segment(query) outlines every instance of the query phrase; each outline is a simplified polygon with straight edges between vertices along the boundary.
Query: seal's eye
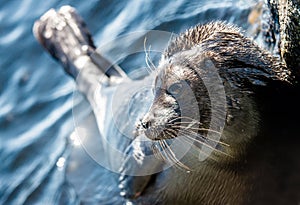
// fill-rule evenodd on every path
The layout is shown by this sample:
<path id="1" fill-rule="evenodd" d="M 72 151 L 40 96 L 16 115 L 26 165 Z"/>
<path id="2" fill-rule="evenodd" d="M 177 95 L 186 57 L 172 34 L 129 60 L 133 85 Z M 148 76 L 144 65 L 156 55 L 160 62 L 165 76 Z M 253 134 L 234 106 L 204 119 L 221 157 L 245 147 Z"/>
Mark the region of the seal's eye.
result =
<path id="1" fill-rule="evenodd" d="M 171 85 L 167 90 L 168 94 L 175 96 L 178 96 L 181 92 L 183 87 L 182 83 L 175 83 Z"/>

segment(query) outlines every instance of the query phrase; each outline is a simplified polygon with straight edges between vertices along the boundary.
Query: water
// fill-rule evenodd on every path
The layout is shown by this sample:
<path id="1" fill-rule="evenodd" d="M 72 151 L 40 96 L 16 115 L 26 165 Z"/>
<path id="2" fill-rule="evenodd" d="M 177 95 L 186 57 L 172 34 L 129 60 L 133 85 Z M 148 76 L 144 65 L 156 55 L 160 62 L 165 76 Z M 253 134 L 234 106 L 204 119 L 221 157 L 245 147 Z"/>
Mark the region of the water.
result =
<path id="1" fill-rule="evenodd" d="M 15 0 L 8 1 L 0 0 L 0 72 L 0 159 L 1 163 L 0 172 L 0 204 L 112 204 L 123 203 L 118 194 L 117 185 L 111 176 L 112 174 L 95 163 L 84 151 L 80 146 L 76 146 L 76 137 L 70 135 L 75 127 L 72 115 L 72 109 L 73 105 L 82 111 L 80 117 L 92 125 L 94 120 L 90 110 L 86 108 L 87 103 L 81 96 L 73 100 L 73 92 L 76 84 L 64 73 L 59 64 L 52 60 L 32 36 L 32 27 L 35 20 L 52 7 L 57 8 L 67 4 L 75 7 L 87 23 L 93 35 L 96 45 L 99 46 L 111 41 L 121 35 L 141 30 L 161 30 L 178 33 L 198 23 L 204 23 L 213 20 L 226 20 L 237 24 L 245 29 L 249 26 L 247 22 L 248 10 L 256 2 L 248 1 L 208 0 L 199 2 L 183 0 L 175 1 L 139 1 L 135 0 L 123 1 L 69 1 L 53 0 L 45 1 L 25 0 L 21 1 Z M 144 57 L 129 58 L 120 65 L 128 72 L 144 64 Z M 126 43 L 118 45 L 126 49 Z"/>

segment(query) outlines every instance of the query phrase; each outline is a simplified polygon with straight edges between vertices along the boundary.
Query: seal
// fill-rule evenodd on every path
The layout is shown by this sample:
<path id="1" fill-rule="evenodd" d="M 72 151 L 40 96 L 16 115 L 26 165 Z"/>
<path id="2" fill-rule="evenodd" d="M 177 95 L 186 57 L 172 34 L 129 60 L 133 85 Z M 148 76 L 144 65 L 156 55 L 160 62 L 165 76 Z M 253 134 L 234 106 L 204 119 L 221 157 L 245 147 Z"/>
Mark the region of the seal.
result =
<path id="1" fill-rule="evenodd" d="M 235 117 L 234 123 L 229 123 L 225 130 L 231 126 L 236 127 L 250 127 L 245 132 L 245 136 L 238 140 L 237 139 L 231 140 L 229 135 L 226 140 L 231 145 L 231 149 L 235 148 L 234 144 L 238 142 L 237 147 L 242 150 L 242 144 L 245 144 L 254 134 L 257 129 L 257 124 L 258 118 L 252 95 L 256 86 L 266 86 L 272 82 L 288 83 L 290 73 L 283 64 L 279 60 L 257 46 L 249 39 L 243 36 L 235 26 L 229 25 L 222 22 L 214 22 L 206 25 L 199 25 L 187 31 L 174 40 L 167 49 L 160 64 L 157 69 L 157 74 L 154 86 L 158 89 L 154 89 L 154 101 L 149 111 L 142 121 L 141 124 L 147 137 L 153 140 L 161 140 L 176 137 L 176 126 L 189 127 L 194 122 L 192 114 L 196 112 L 191 105 L 191 97 L 195 97 L 197 102 L 197 107 L 200 114 L 197 128 L 201 128 L 205 131 L 209 131 L 208 125 L 211 119 L 211 104 L 208 93 L 207 87 L 213 87 L 215 82 L 211 80 L 204 85 L 202 78 L 205 78 L 212 66 L 215 66 L 222 80 L 225 89 L 227 101 L 227 115 Z M 169 127 L 173 132 L 166 132 L 157 130 L 161 127 Z M 191 110 L 184 117 L 178 108 L 180 105 L 183 110 Z M 188 86 L 195 96 L 190 96 L 186 90 Z M 241 112 L 237 112 L 237 110 L 247 110 L 247 113 Z M 185 125 L 180 121 L 184 121 Z"/>
<path id="2" fill-rule="evenodd" d="M 136 131 L 131 143 L 121 143 L 125 140 L 114 135 L 116 144 L 127 150 L 128 155 L 137 160 L 136 164 L 129 163 L 129 159 L 124 159 L 120 169 L 119 185 L 121 196 L 137 204 L 270 204 L 299 203 L 299 184 L 293 187 L 285 186 L 285 192 L 281 185 L 289 182 L 288 176 L 293 176 L 300 171 L 299 160 L 294 160 L 297 154 L 288 150 L 297 150 L 298 139 L 296 130 L 299 111 L 298 87 L 294 86 L 290 71 L 283 62 L 255 44 L 251 39 L 243 36 L 237 27 L 223 22 L 213 22 L 208 24 L 195 26 L 173 39 L 167 48 L 155 72 L 153 99 L 150 108 L 136 127 Z M 79 71 L 83 72 L 81 80 L 77 81 L 79 88 L 89 100 L 97 117 L 97 106 L 94 100 L 95 85 L 99 83 L 99 75 L 103 76 L 102 84 L 116 84 L 124 75 L 118 67 L 114 67 L 112 73 L 106 74 L 102 62 L 109 62 L 100 55 L 94 61 L 81 44 L 90 45 L 89 48 L 93 48 L 91 40 L 81 41 L 76 45 L 82 55 L 73 55 L 74 50 L 67 47 L 61 39 L 91 39 L 83 24 L 78 22 L 74 10 L 68 6 L 57 13 L 53 11 L 35 25 L 35 34 L 49 52 L 64 64 L 67 72 L 75 79 Z M 163 166 L 168 163 L 176 165 L 154 175 L 128 176 L 129 172 Z M 182 139 L 185 144 L 191 145 L 191 150 L 181 158 L 176 157 L 178 153 L 169 144 L 175 139 Z M 53 18 L 68 22 L 64 28 L 55 30 L 55 26 L 46 26 Z M 136 140 L 143 134 L 156 146 L 149 148 Z M 149 164 L 143 157 L 149 153 L 159 154 L 157 160 Z M 76 32 L 67 32 L 75 25 L 81 31 L 80 35 L 89 37 L 83 38 Z M 225 96 L 213 100 L 213 93 L 221 93 L 223 88 Z M 74 18 L 60 18 L 69 11 Z M 51 37 L 45 38 L 47 28 L 51 30 Z M 79 59 L 84 59 L 88 66 L 82 67 Z M 204 156 L 205 160 L 200 161 L 198 156 Z M 299 177 L 293 177 L 294 181 L 299 182 Z M 220 78 L 214 77 L 215 71 Z M 224 124 L 218 124 L 224 118 Z M 220 103 L 225 101 L 225 107 Z"/>
<path id="3" fill-rule="evenodd" d="M 256 169 L 243 162 L 249 160 L 247 154 L 251 152 L 249 147 L 256 138 L 260 138 L 260 120 L 266 117 L 259 107 L 267 106 L 257 100 L 266 92 L 274 87 L 286 87 L 289 83 L 289 71 L 279 60 L 257 46 L 252 41 L 241 34 L 237 27 L 220 22 L 215 22 L 205 25 L 199 25 L 185 32 L 171 42 L 158 66 L 154 86 L 154 99 L 148 112 L 142 120 L 137 129 L 139 134 L 143 133 L 153 141 L 158 141 L 161 149 L 165 147 L 168 153 L 161 157 L 171 161 L 184 169 L 188 169 L 187 164 L 192 164 L 192 173 L 179 172 L 175 167 L 168 170 L 167 180 L 160 178 L 164 183 L 163 189 L 156 188 L 151 190 L 152 196 L 166 204 L 230 204 L 246 204 L 255 195 L 252 191 L 253 183 L 250 178 L 255 178 L 258 173 L 254 172 L 248 174 L 242 173 L 247 169 L 251 170 Z M 212 119 L 211 102 L 208 91 L 208 87 L 215 87 L 215 80 L 211 78 L 207 83 L 203 83 L 203 78 L 210 78 L 210 70 L 214 65 L 222 81 L 226 95 L 226 123 L 222 133 L 218 130 L 211 130 L 209 126 Z M 210 156 L 203 162 L 198 161 L 190 152 L 181 159 L 176 159 L 176 150 L 172 150 L 165 140 L 182 137 L 188 143 L 191 138 L 195 141 L 194 146 L 199 149 L 199 154 Z M 208 137 L 209 131 L 221 135 L 221 140 L 214 149 L 215 138 Z M 210 147 L 213 153 L 205 153 L 201 147 Z M 191 102 L 194 96 L 198 105 L 193 106 Z M 199 113 L 199 121 L 195 116 L 195 112 Z M 192 91 L 193 95 L 189 94 L 188 89 Z M 220 109 L 215 110 L 221 113 Z"/>

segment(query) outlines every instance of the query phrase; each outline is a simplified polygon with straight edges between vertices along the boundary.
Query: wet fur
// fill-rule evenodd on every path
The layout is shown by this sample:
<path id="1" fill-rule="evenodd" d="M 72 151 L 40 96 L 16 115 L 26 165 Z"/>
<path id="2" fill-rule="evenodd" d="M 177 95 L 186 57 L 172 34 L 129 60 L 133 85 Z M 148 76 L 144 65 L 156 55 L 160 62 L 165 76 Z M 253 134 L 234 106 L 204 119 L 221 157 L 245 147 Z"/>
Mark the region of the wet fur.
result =
<path id="1" fill-rule="evenodd" d="M 163 200 L 163 204 L 248 204 L 256 200 L 254 187 L 260 173 L 255 170 L 255 163 L 262 163 L 258 158 L 264 151 L 258 152 L 253 154 L 251 146 L 258 139 L 266 137 L 261 134 L 270 128 L 260 126 L 261 119 L 265 120 L 265 114 L 261 107 L 269 107 L 260 100 L 267 92 L 276 93 L 277 88 L 289 86 L 290 73 L 281 62 L 266 51 L 262 50 L 249 39 L 243 36 L 236 27 L 220 22 L 216 22 L 205 25 L 200 25 L 190 29 L 173 40 L 165 52 L 158 68 L 158 77 L 162 79 L 162 85 L 164 89 L 177 80 L 172 78 L 171 74 L 179 72 L 175 69 L 182 69 L 182 76 L 190 81 L 199 104 L 204 104 L 204 111 L 200 110 L 204 125 L 209 122 L 209 106 L 205 107 L 209 100 L 201 83 L 193 73 L 193 69 L 200 71 L 205 67 L 205 59 L 212 61 L 218 70 L 223 82 L 226 94 L 227 109 L 226 124 L 220 140 L 231 146 L 224 149 L 230 156 L 228 156 L 213 152 L 211 157 L 201 163 L 189 153 L 181 161 L 186 164 L 192 164 L 194 169 L 191 173 L 187 173 L 174 167 L 159 174 L 154 186 L 150 185 L 144 194 L 146 201 L 160 204 Z M 152 106 L 144 120 L 152 120 L 154 124 L 161 124 L 174 117 L 173 102 L 165 92 L 155 93 L 155 99 Z M 169 113 L 165 117 L 156 113 Z M 198 55 L 192 55 L 193 51 L 197 51 Z M 160 121 L 161 117 L 165 120 Z M 161 111 L 166 109 L 170 111 Z"/>

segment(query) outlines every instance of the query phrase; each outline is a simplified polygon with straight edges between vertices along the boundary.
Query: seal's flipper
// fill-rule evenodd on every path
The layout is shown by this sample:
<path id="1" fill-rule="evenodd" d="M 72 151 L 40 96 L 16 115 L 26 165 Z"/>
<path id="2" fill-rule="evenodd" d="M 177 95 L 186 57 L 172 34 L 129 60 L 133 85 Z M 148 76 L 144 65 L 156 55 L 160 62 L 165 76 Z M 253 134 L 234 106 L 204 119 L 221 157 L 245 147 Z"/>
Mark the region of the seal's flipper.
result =
<path id="1" fill-rule="evenodd" d="M 33 28 L 33 32 L 35 36 L 41 45 L 50 53 L 52 57 L 59 61 L 63 65 L 66 72 L 75 78 L 79 73 L 78 66 L 75 65 L 75 61 L 82 56 L 88 55 L 95 51 L 95 46 L 92 39 L 90 34 L 82 20 L 76 13 L 74 8 L 68 6 L 64 6 L 57 12 L 53 9 L 51 9 L 43 15 L 40 19 L 36 21 Z"/>
<path id="2" fill-rule="evenodd" d="M 96 75 L 105 74 L 107 78 L 114 77 L 122 78 L 127 76 L 118 65 L 113 65 L 105 58 L 97 52 L 89 30 L 81 17 L 77 14 L 75 9 L 69 6 L 63 6 L 57 11 L 52 9 L 45 13 L 40 19 L 35 22 L 33 29 L 33 33 L 41 45 L 50 53 L 52 57 L 59 61 L 63 65 L 66 72 L 74 78 L 76 78 L 80 71 L 88 65 L 89 69 Z"/>
<path id="3" fill-rule="evenodd" d="M 158 159 L 154 157 L 153 151 L 151 147 L 151 141 L 142 141 L 140 136 L 136 138 L 128 148 L 126 152 L 127 157 L 124 162 L 120 170 L 121 176 L 120 174 L 119 181 L 120 195 L 126 198 L 134 199 L 140 196 L 148 185 L 151 179 L 155 173 L 162 169 L 165 163 L 162 159 Z"/>

